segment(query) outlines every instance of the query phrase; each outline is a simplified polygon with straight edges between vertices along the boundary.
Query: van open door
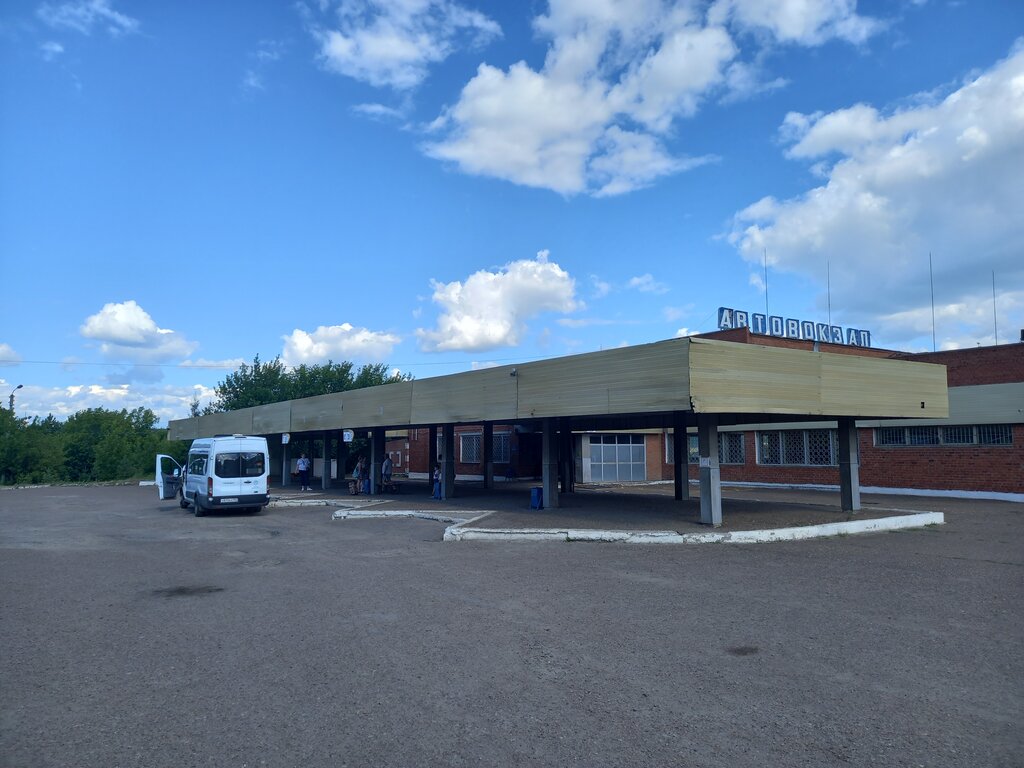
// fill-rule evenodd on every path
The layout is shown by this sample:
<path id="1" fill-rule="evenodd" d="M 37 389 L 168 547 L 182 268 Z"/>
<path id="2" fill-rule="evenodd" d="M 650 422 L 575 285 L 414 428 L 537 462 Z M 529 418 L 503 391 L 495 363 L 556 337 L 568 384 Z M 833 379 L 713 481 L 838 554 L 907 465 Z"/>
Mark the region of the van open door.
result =
<path id="1" fill-rule="evenodd" d="M 155 475 L 155 480 L 160 500 L 174 499 L 178 494 L 183 480 L 181 467 L 171 456 L 161 454 L 156 456 Z"/>

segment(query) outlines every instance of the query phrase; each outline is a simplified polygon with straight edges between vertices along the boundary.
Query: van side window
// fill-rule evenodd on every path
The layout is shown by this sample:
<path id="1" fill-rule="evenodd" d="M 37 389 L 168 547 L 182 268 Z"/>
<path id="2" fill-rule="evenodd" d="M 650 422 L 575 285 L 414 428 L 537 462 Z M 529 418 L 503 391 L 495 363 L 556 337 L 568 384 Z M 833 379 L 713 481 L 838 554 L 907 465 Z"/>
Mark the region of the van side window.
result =
<path id="1" fill-rule="evenodd" d="M 191 453 L 188 458 L 187 472 L 191 474 L 203 475 L 206 471 L 207 455 L 203 454 Z"/>
<path id="2" fill-rule="evenodd" d="M 238 478 L 242 476 L 241 471 L 240 453 L 221 453 L 216 455 L 215 466 L 215 473 L 217 477 L 226 478 Z"/>

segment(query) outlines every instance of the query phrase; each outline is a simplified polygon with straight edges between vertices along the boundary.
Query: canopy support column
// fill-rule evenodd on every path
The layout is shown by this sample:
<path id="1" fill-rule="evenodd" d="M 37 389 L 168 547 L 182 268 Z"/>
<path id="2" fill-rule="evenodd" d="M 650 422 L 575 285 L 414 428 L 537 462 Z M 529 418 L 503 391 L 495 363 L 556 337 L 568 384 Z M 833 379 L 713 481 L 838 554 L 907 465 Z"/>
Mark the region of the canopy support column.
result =
<path id="1" fill-rule="evenodd" d="M 383 459 L 385 452 L 385 430 L 382 426 L 371 429 L 371 456 L 370 479 L 370 495 L 375 494 L 379 492 L 381 488 L 382 468 Z"/>
<path id="2" fill-rule="evenodd" d="M 556 427 L 556 420 L 551 418 L 543 419 L 542 434 L 542 472 L 543 504 L 546 509 L 559 508 L 558 468 L 558 433 Z"/>
<path id="3" fill-rule="evenodd" d="M 859 475 L 858 434 L 855 419 L 851 417 L 841 417 L 838 422 L 839 459 L 841 506 L 841 510 L 855 512 L 861 510 Z"/>
<path id="4" fill-rule="evenodd" d="M 483 425 L 482 446 L 483 470 L 483 488 L 490 489 L 494 487 L 493 435 L 493 424 L 489 422 Z"/>
<path id="5" fill-rule="evenodd" d="M 322 434 L 322 490 L 328 490 L 331 488 L 331 446 L 332 432 L 324 430 Z"/>
<path id="6" fill-rule="evenodd" d="M 444 424 L 442 428 L 443 439 L 442 454 L 442 472 L 441 493 L 442 499 L 447 499 L 455 496 L 456 465 L 455 458 L 455 447 L 454 424 Z"/>
<path id="7" fill-rule="evenodd" d="M 674 498 L 678 501 L 689 500 L 688 453 L 688 443 L 685 418 L 683 412 L 673 412 L 672 442 L 673 450 L 674 487 Z"/>
<path id="8" fill-rule="evenodd" d="M 428 459 L 426 471 L 426 475 L 428 487 L 433 490 L 434 470 L 439 461 L 438 450 L 438 434 L 437 425 L 428 427 Z"/>
<path id="9" fill-rule="evenodd" d="M 718 414 L 697 414 L 698 428 L 700 492 L 701 498 L 701 523 L 719 528 L 722 524 L 721 489 L 718 449 Z"/>

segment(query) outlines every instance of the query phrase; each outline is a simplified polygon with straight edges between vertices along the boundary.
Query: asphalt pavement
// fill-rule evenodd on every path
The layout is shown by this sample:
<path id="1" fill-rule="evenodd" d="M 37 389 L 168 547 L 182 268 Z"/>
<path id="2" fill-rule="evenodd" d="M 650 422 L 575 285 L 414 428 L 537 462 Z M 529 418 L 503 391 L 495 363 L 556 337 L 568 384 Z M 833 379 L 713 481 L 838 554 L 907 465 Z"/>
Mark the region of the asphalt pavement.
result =
<path id="1" fill-rule="evenodd" d="M 441 542 L 444 524 L 412 519 L 332 521 L 330 507 L 271 508 L 257 516 L 227 514 L 196 518 L 146 487 L 35 487 L 0 491 L 0 763 L 7 766 L 597 766 L 1019 766 L 1024 764 L 1024 620 L 1024 505 L 1001 502 L 944 504 L 947 525 L 913 531 L 761 545 L 657 546 L 606 544 Z"/>

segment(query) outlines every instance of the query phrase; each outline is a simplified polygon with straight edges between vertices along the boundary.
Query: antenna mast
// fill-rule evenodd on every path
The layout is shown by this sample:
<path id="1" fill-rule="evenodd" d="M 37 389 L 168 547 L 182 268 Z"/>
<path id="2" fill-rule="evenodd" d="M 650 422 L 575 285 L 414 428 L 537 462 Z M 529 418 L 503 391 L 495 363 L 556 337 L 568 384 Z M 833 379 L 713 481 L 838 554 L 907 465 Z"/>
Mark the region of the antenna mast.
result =
<path id="1" fill-rule="evenodd" d="M 767 251 L 764 247 L 764 255 L 763 259 L 764 269 L 765 302 L 766 308 L 766 317 L 770 315 L 769 308 L 768 285 L 767 256 Z"/>
<path id="2" fill-rule="evenodd" d="M 828 323 L 831 328 L 831 307 L 830 284 L 830 259 L 827 262 L 827 275 L 826 279 L 827 287 L 827 303 Z"/>
<path id="3" fill-rule="evenodd" d="M 935 318 L 934 289 L 932 262 L 932 255 L 929 251 L 929 270 L 930 276 L 931 298 L 932 331 L 933 343 L 933 352 L 936 352 L 936 341 Z"/>
<path id="4" fill-rule="evenodd" d="M 996 308 L 995 274 L 993 269 L 992 274 L 992 292 L 993 314 L 995 344 L 998 345 L 998 332 Z"/>

